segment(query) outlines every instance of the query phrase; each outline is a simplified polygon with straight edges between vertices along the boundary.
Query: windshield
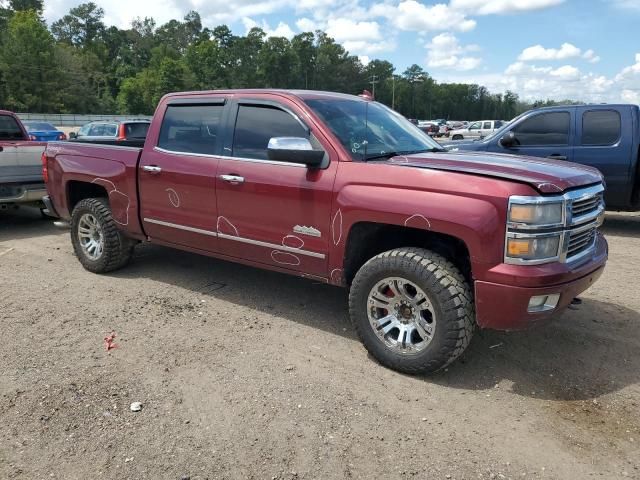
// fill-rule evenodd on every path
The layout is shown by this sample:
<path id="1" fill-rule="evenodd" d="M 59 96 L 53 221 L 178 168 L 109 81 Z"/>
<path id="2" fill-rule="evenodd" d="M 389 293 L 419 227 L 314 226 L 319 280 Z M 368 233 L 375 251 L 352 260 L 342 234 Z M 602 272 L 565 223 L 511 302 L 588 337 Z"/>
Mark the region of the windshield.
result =
<path id="1" fill-rule="evenodd" d="M 391 156 L 429 151 L 441 151 L 442 147 L 421 130 L 398 113 L 379 103 L 367 101 L 346 99 L 306 99 L 306 103 L 327 125 L 351 155 L 354 160 L 366 160 Z"/>
<path id="2" fill-rule="evenodd" d="M 29 131 L 52 131 L 57 129 L 52 125 L 48 123 L 42 122 L 34 122 L 26 121 L 28 122 L 23 122 L 23 124 L 27 129 Z"/>

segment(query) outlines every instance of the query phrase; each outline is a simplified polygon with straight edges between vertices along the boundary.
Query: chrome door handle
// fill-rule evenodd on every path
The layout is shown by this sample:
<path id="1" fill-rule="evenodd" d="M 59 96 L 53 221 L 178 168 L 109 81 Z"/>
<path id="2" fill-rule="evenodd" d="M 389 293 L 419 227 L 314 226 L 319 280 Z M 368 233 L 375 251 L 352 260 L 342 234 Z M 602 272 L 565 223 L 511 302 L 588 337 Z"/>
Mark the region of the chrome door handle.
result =
<path id="1" fill-rule="evenodd" d="M 147 172 L 154 174 L 157 174 L 161 172 L 163 170 L 159 167 L 155 166 L 143 166 L 142 169 Z"/>
<path id="2" fill-rule="evenodd" d="M 244 183 L 244 177 L 239 176 L 235 175 L 220 175 L 220 179 L 225 182 L 233 184 L 240 184 Z"/>

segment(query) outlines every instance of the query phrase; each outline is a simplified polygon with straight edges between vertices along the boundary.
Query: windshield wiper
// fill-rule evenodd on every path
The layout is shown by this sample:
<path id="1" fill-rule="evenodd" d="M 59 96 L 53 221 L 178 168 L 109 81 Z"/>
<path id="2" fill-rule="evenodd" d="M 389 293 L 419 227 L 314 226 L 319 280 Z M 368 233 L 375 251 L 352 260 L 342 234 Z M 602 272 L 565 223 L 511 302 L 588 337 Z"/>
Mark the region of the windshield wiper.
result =
<path id="1" fill-rule="evenodd" d="M 387 158 L 391 158 L 397 156 L 409 155 L 413 154 L 424 153 L 429 153 L 442 152 L 447 151 L 443 148 L 439 148 L 435 147 L 434 148 L 418 150 L 404 151 L 397 151 L 387 152 L 375 155 L 365 157 L 364 160 L 367 161 L 376 159 Z"/>

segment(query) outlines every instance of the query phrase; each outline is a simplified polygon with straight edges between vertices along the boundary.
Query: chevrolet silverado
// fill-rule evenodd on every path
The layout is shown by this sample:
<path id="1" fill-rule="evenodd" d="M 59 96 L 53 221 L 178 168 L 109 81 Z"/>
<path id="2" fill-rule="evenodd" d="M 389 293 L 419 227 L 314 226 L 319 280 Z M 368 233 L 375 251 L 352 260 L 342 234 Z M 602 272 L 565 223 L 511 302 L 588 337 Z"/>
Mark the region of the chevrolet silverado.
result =
<path id="1" fill-rule="evenodd" d="M 49 143 L 43 157 L 43 172 L 47 181 L 49 209 L 71 223 L 71 242 L 81 264 L 90 272 L 105 273 L 126 266 L 136 243 L 145 241 L 299 276 L 348 288 L 350 318 L 366 349 L 384 365 L 408 373 L 432 372 L 444 368 L 463 353 L 477 327 L 505 330 L 523 329 L 544 322 L 564 309 L 602 274 L 607 258 L 607 244 L 599 229 L 604 213 L 602 176 L 597 170 L 565 162 L 483 153 L 450 153 L 396 112 L 366 97 L 312 91 L 253 90 L 170 93 L 159 103 L 143 148 L 73 143 Z"/>

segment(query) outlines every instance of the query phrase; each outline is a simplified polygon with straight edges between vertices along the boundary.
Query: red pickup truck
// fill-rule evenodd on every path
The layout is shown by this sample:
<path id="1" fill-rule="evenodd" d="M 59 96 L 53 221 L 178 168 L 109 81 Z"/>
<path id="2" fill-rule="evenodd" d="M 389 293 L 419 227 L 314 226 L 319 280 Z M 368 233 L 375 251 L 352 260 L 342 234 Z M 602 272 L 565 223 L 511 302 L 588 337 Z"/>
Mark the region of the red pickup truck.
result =
<path id="1" fill-rule="evenodd" d="M 100 274 L 123 267 L 130 260 L 135 242 L 146 241 L 348 287 L 351 320 L 366 348 L 384 365 L 408 373 L 432 372 L 447 366 L 465 350 L 476 327 L 509 330 L 527 328 L 560 312 L 599 278 L 607 259 L 608 245 L 599 230 L 604 214 L 602 177 L 597 170 L 560 161 L 482 153 L 450 153 L 394 111 L 368 98 L 326 92 L 263 90 L 236 90 L 169 94 L 161 99 L 143 148 L 70 143 L 49 143 L 42 160 L 49 196 L 44 198 L 51 211 L 71 222 L 71 239 L 78 258 L 86 269 Z"/>

